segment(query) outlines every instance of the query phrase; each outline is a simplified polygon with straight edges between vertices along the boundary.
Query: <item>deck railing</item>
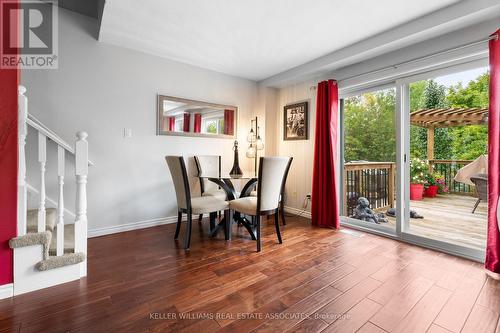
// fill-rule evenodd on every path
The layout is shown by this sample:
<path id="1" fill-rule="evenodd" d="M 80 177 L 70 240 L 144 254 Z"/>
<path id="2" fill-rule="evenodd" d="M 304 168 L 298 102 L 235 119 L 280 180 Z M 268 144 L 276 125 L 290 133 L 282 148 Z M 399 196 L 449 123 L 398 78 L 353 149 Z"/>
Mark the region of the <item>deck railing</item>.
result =
<path id="1" fill-rule="evenodd" d="M 471 160 L 429 160 L 429 164 L 434 171 L 439 173 L 443 175 L 445 179 L 446 185 L 449 189 L 451 193 L 466 195 L 473 195 L 474 191 L 474 187 L 459 182 L 455 182 L 454 178 L 458 170 L 472 162 Z"/>
<path id="2" fill-rule="evenodd" d="M 344 171 L 344 199 L 345 215 L 352 216 L 359 197 L 366 197 L 370 202 L 372 209 L 380 210 L 394 206 L 395 190 L 395 162 L 353 162 L 345 164 Z"/>
<path id="3" fill-rule="evenodd" d="M 383 210 L 389 208 L 394 207 L 395 197 L 395 186 L 396 166 L 394 162 L 351 162 L 345 164 L 344 171 L 344 214 L 347 216 L 352 216 L 359 197 L 366 197 L 370 202 L 371 208 L 375 210 Z M 474 195 L 474 187 L 459 182 L 455 182 L 454 178 L 458 170 L 473 161 L 467 160 L 430 160 L 429 163 L 434 171 L 438 172 L 444 176 L 446 184 L 450 190 L 450 193 L 465 195 Z"/>

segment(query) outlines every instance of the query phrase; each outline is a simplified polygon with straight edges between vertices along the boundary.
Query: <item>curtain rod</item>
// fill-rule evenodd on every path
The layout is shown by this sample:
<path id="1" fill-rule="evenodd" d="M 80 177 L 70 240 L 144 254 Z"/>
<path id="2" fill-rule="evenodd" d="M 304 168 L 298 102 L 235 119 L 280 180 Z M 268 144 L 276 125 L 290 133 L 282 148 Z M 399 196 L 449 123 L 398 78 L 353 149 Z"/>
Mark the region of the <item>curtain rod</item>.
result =
<path id="1" fill-rule="evenodd" d="M 391 69 L 396 69 L 401 66 L 424 60 L 430 59 L 437 56 L 445 54 L 462 49 L 473 46 L 485 43 L 491 40 L 498 40 L 498 34 L 492 34 L 489 38 L 463 45 L 443 51 L 438 52 L 433 54 L 394 65 L 357 75 L 341 79 L 340 81 L 348 80 L 373 74 Z"/>

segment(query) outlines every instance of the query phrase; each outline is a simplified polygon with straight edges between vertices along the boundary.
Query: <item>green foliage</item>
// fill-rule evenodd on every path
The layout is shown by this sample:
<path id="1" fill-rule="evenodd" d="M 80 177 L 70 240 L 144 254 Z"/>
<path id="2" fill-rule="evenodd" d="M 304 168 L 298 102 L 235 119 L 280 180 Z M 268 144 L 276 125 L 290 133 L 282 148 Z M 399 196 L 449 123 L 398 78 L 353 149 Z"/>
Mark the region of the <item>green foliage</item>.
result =
<path id="1" fill-rule="evenodd" d="M 486 125 L 473 125 L 453 128 L 453 133 L 454 139 L 451 148 L 453 158 L 469 160 L 474 159 L 481 155 L 486 153 L 488 137 L 488 130 Z M 451 107 L 472 107 L 481 108 L 488 107 L 489 103 L 489 73 L 485 73 L 472 81 L 465 87 L 460 83 L 449 88 L 447 96 L 447 101 Z"/>
<path id="2" fill-rule="evenodd" d="M 217 134 L 217 125 L 215 121 L 211 121 L 213 122 L 209 122 L 206 127 L 206 132 L 208 133 Z"/>
<path id="3" fill-rule="evenodd" d="M 373 93 L 367 93 L 360 96 L 352 97 L 345 100 L 344 108 L 345 112 L 345 161 L 363 160 L 372 161 L 395 161 L 396 144 L 395 139 L 395 95 L 394 88 Z"/>
<path id="4" fill-rule="evenodd" d="M 347 162 L 356 160 L 379 161 L 395 161 L 396 144 L 395 139 L 395 89 L 388 89 L 345 99 L 344 105 L 345 127 L 345 158 Z M 420 81 L 410 84 L 410 112 L 425 108 L 466 107 L 488 107 L 488 94 L 489 74 L 485 73 L 464 86 L 460 83 L 447 88 L 432 80 Z M 434 141 L 434 159 L 464 159 L 471 160 L 486 152 L 487 142 L 487 127 L 483 125 L 443 128 L 435 128 Z M 415 126 L 410 126 L 410 152 L 412 157 L 427 159 L 427 129 Z"/>
<path id="5" fill-rule="evenodd" d="M 447 107 L 446 94 L 446 88 L 432 80 L 420 81 L 410 85 L 410 113 L 420 109 L 437 108 L 442 108 Z M 410 133 L 410 151 L 412 156 L 423 158 L 427 158 L 427 129 L 415 126 L 411 126 Z M 446 128 L 435 129 L 434 159 L 449 159 L 450 151 L 449 147 L 452 143 L 453 139 L 450 134 L 450 129 Z"/>
<path id="6" fill-rule="evenodd" d="M 479 108 L 488 107 L 489 103 L 489 72 L 481 75 L 477 78 L 469 83 L 467 87 L 463 87 L 462 83 L 458 83 L 458 84 L 450 87 L 446 96 L 447 102 L 451 107 L 475 107 Z"/>
<path id="7" fill-rule="evenodd" d="M 452 154 L 456 159 L 473 160 L 479 156 L 487 153 L 488 129 L 485 125 L 472 125 L 470 126 L 465 126 L 453 128 L 453 133 L 454 139 L 451 148 Z"/>

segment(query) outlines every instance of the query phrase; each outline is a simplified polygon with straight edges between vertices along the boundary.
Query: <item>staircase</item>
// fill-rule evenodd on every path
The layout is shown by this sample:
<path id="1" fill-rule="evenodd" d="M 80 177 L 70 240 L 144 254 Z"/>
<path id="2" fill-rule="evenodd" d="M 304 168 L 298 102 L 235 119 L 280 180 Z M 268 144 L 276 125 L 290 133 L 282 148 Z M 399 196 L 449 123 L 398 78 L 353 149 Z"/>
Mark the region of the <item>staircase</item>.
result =
<path id="1" fill-rule="evenodd" d="M 13 294 L 17 295 L 79 279 L 87 275 L 87 263 L 86 259 L 87 249 L 87 210 L 86 189 L 88 170 L 88 166 L 93 164 L 88 160 L 88 149 L 87 134 L 83 132 L 77 132 L 74 146 L 70 145 L 34 117 L 28 113 L 28 101 L 25 95 L 26 87 L 19 86 L 19 145 L 17 237 L 10 240 L 9 244 L 14 252 L 14 271 Z M 26 180 L 27 167 L 26 150 L 26 139 L 28 132 L 28 126 L 37 132 L 38 150 L 37 167 L 40 179 L 39 189 L 33 190 Z M 46 193 L 46 179 L 47 145 L 56 145 L 57 151 L 57 183 L 58 192 L 57 207 L 48 208 Z M 75 167 L 74 179 L 76 186 L 75 216 L 74 221 L 65 221 L 64 191 L 65 169 L 67 159 L 73 159 Z M 37 209 L 28 209 L 28 190 L 38 193 L 38 202 Z"/>

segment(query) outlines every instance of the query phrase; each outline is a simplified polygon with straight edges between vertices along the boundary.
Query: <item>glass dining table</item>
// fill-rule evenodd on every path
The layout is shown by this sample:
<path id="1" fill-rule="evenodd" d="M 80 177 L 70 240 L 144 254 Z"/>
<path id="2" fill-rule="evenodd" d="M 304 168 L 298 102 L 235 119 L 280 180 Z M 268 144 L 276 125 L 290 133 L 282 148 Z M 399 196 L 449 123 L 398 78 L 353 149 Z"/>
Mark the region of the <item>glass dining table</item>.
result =
<path id="1" fill-rule="evenodd" d="M 228 201 L 249 196 L 255 188 L 257 184 L 258 178 L 254 173 L 244 173 L 241 175 L 205 173 L 198 174 L 198 178 L 202 179 L 206 179 L 218 185 L 226 193 Z M 256 238 L 253 223 L 244 216 L 238 212 L 235 212 L 232 217 L 234 222 L 245 227 L 254 241 Z M 226 228 L 226 218 L 223 218 L 211 232 L 210 236 L 215 237 L 222 228 L 226 234 L 226 239 L 231 240 L 231 228 Z M 241 181 L 247 181 L 240 192 L 237 192 L 232 181 Z"/>

